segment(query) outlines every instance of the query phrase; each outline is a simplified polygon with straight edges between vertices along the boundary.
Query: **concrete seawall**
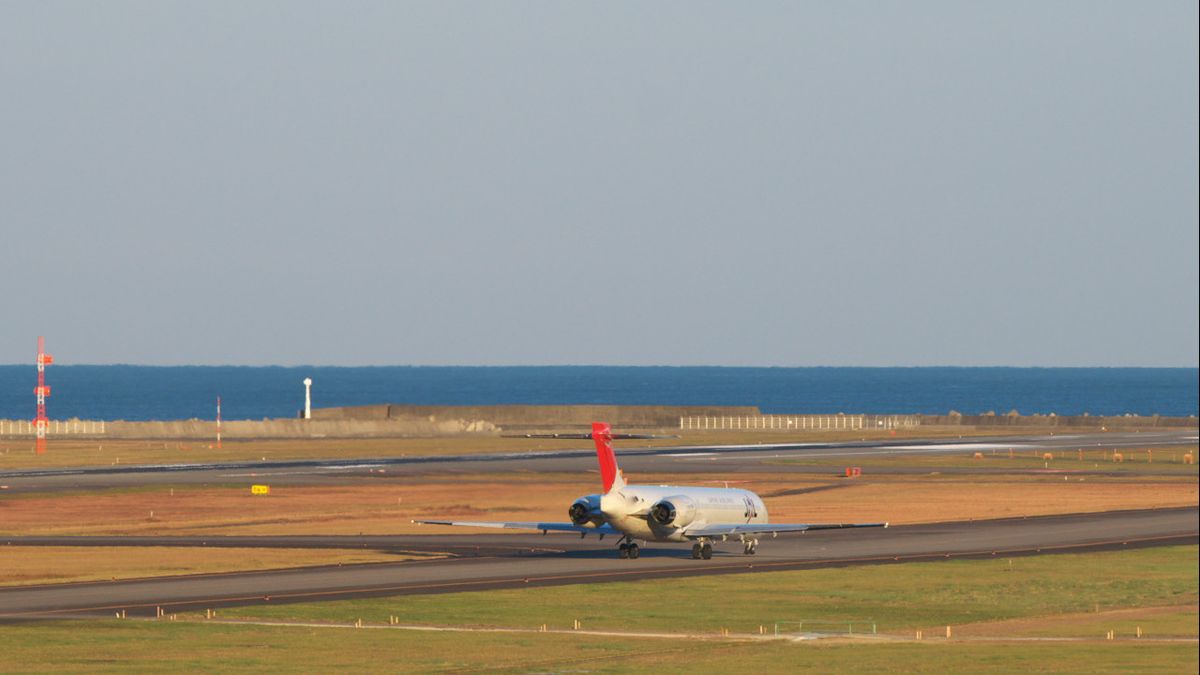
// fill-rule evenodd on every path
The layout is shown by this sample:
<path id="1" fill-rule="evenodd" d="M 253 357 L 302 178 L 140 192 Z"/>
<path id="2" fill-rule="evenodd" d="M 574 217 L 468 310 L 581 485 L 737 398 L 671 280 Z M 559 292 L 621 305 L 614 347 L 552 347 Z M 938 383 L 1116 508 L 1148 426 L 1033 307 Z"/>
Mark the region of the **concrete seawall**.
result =
<path id="1" fill-rule="evenodd" d="M 698 416 L 756 416 L 761 413 L 756 406 L 641 406 L 613 405 L 529 405 L 465 406 L 374 405 L 370 406 L 314 409 L 313 420 L 375 420 L 433 421 L 450 419 L 482 420 L 507 430 L 554 427 L 589 426 L 593 421 L 602 420 L 615 426 L 656 428 L 677 426 L 681 417 Z"/>

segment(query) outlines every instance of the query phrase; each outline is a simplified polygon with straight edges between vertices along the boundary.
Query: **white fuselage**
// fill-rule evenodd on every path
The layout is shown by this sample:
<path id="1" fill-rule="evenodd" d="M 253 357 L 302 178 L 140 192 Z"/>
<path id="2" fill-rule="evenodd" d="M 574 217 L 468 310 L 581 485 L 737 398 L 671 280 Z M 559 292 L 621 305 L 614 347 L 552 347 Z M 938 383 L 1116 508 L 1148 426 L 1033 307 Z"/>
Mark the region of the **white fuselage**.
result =
<path id="1" fill-rule="evenodd" d="M 690 527 L 730 524 L 768 523 L 767 510 L 762 500 L 753 492 L 744 489 L 667 486 L 624 485 L 600 497 L 600 511 L 605 522 L 615 529 L 634 538 L 649 541 L 687 541 L 686 532 Z"/>

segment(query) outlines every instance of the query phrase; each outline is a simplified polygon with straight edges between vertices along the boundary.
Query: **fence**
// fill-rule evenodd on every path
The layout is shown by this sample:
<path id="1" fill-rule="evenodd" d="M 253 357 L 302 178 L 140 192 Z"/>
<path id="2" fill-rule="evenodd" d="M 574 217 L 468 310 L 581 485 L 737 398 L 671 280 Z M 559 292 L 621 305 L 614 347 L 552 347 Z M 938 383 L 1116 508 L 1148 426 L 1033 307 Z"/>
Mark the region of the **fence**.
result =
<path id="1" fill-rule="evenodd" d="M 47 435 L 105 435 L 106 421 L 69 419 L 67 420 L 48 420 Z M 0 436 L 32 437 L 36 435 L 36 428 L 34 422 L 27 420 L 0 420 Z"/>
<path id="2" fill-rule="evenodd" d="M 914 428 L 920 425 L 919 416 L 903 415 L 838 415 L 774 415 L 710 417 L 706 416 L 680 417 L 679 430 L 756 430 L 775 431 L 826 430 L 903 429 Z"/>
<path id="3" fill-rule="evenodd" d="M 775 622 L 774 627 L 775 637 L 793 634 L 843 634 L 848 635 L 877 634 L 877 623 L 869 619 L 853 621 L 791 621 Z"/>

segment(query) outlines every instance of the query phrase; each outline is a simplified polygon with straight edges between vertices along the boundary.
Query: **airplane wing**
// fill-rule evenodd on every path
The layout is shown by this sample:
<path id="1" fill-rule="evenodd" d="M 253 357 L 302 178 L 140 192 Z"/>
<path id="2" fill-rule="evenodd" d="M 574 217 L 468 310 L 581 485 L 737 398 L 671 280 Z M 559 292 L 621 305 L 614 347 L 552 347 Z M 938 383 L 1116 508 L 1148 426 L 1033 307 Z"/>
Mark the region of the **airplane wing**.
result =
<path id="1" fill-rule="evenodd" d="M 848 524 L 748 524 L 704 525 L 684 530 L 684 536 L 690 539 L 707 538 L 722 536 L 754 534 L 774 534 L 815 530 L 842 529 L 872 527 L 888 527 L 888 523 L 852 523 Z"/>
<path id="2" fill-rule="evenodd" d="M 572 523 L 533 522 L 462 521 L 421 520 L 413 520 L 412 523 L 436 525 L 507 529 L 541 530 L 544 534 L 549 531 L 564 532 L 594 533 L 602 535 L 619 534 L 617 530 L 606 524 L 596 527 L 576 525 Z"/>

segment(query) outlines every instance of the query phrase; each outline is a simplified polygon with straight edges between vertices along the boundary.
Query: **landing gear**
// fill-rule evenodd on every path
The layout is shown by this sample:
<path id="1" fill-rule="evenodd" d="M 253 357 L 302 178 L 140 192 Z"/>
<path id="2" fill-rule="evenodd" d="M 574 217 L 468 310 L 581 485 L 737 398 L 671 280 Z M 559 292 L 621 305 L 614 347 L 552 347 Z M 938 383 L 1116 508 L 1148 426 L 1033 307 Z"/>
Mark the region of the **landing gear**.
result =
<path id="1" fill-rule="evenodd" d="M 712 558 L 712 548 L 711 543 L 705 541 L 693 544 L 692 555 L 693 559 L 702 559 L 707 560 Z"/>
<path id="2" fill-rule="evenodd" d="M 757 539 L 746 539 L 744 542 L 744 555 L 752 555 L 756 554 L 757 543 Z"/>
<path id="3" fill-rule="evenodd" d="M 640 555 L 640 550 L 637 544 L 629 537 L 625 537 L 619 545 L 619 559 L 637 559 Z"/>

